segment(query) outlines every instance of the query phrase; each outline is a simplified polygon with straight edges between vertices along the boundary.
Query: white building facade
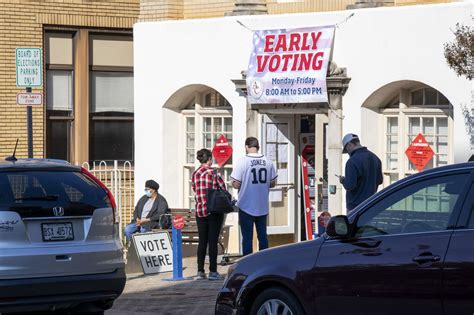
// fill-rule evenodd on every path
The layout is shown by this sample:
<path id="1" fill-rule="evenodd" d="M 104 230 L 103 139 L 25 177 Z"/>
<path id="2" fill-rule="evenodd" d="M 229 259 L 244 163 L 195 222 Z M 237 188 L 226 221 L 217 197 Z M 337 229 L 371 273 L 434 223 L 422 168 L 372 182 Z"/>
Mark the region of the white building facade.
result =
<path id="1" fill-rule="evenodd" d="M 405 156 L 405 151 L 416 135 L 422 133 L 435 153 L 427 168 L 465 161 L 471 156 L 471 145 L 462 110 L 463 106 L 471 106 L 472 82 L 457 76 L 447 65 L 444 58 L 443 44 L 454 39 L 453 29 L 457 23 L 472 25 L 473 3 L 460 3 L 404 7 L 363 9 L 351 11 L 263 16 L 244 16 L 213 19 L 139 23 L 134 26 L 135 126 L 136 197 L 141 196 L 144 182 L 151 177 L 161 184 L 160 190 L 172 208 L 192 207 L 193 199 L 189 181 L 191 172 L 198 166 L 194 153 L 202 147 L 212 148 L 217 137 L 223 133 L 231 142 L 234 150 L 233 157 L 222 170 L 227 180 L 232 168 L 232 161 L 245 154 L 244 141 L 247 136 L 258 136 L 264 153 L 271 147 L 278 153 L 274 158 L 280 175 L 278 186 L 272 194 L 269 224 L 270 243 L 274 245 L 302 240 L 304 222 L 302 211 L 301 166 L 302 134 L 315 135 L 315 215 L 324 210 L 334 214 L 344 213 L 342 189 L 334 172 L 343 171 L 344 161 L 339 147 L 341 135 L 350 132 L 358 134 L 362 143 L 382 159 L 385 185 L 417 171 Z M 348 87 L 342 94 L 342 109 L 336 110 L 328 104 L 295 104 L 251 106 L 236 85 L 247 66 L 252 48 L 252 30 L 288 29 L 336 24 L 331 60 L 346 70 Z M 231 251 L 236 252 L 238 247 L 237 215 L 229 214 L 226 223 L 232 225 Z"/>

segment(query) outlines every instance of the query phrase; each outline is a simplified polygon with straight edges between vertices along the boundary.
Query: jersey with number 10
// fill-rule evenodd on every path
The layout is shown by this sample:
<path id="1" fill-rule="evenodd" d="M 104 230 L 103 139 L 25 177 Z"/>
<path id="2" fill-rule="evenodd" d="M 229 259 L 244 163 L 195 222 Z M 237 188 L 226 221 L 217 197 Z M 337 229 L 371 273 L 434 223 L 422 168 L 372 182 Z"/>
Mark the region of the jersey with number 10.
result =
<path id="1" fill-rule="evenodd" d="M 240 183 L 241 185 L 238 195 L 238 205 L 240 209 L 253 216 L 258 216 L 267 215 L 269 211 L 269 195 L 270 183 L 277 178 L 276 172 L 273 163 L 263 155 L 259 154 L 248 154 L 238 160 L 231 175 L 231 179 Z"/>

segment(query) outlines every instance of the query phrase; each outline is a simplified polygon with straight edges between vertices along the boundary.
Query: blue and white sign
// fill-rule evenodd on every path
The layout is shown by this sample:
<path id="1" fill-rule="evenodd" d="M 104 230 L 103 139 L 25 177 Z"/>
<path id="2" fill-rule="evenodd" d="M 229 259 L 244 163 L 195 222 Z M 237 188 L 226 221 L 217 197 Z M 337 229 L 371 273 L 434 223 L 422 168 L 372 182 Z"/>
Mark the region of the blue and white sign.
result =
<path id="1" fill-rule="evenodd" d="M 16 48 L 16 85 L 19 87 L 42 87 L 42 48 Z"/>

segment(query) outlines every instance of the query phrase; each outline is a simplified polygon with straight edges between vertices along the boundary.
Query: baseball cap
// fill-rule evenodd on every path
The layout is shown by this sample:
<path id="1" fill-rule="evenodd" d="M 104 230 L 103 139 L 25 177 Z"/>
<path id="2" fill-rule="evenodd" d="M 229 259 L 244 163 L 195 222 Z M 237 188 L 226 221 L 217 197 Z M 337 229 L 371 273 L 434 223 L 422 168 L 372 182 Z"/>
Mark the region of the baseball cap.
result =
<path id="1" fill-rule="evenodd" d="M 342 153 L 348 153 L 346 149 L 346 145 L 350 142 L 355 139 L 359 140 L 359 137 L 355 134 L 349 133 L 344 136 L 342 140 L 342 145 L 343 149 Z"/>

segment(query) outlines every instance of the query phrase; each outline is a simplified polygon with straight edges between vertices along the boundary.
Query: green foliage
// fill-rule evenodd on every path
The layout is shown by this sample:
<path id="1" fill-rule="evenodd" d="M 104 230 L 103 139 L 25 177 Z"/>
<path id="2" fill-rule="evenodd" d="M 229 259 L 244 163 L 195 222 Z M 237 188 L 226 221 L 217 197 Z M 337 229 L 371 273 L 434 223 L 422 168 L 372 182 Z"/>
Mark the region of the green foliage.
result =
<path id="1" fill-rule="evenodd" d="M 474 28 L 457 23 L 456 26 L 456 30 L 454 31 L 455 37 L 454 41 L 449 43 L 444 43 L 444 55 L 449 66 L 455 71 L 458 76 L 464 76 L 470 80 L 472 80 L 474 76 L 474 67 L 473 69 L 474 61 Z"/>

